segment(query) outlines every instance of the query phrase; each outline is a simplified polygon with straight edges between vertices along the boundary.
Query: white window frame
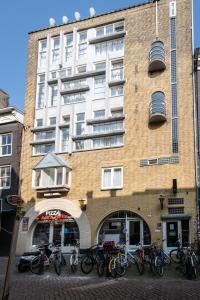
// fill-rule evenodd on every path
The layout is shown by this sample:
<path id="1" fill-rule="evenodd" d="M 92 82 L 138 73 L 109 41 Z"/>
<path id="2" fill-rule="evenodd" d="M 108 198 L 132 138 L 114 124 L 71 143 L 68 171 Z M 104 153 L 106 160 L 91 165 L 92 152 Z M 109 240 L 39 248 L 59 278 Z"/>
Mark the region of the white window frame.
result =
<path id="1" fill-rule="evenodd" d="M 65 46 L 64 57 L 64 61 L 66 62 L 70 61 L 70 60 L 73 56 L 73 44 L 74 40 L 73 37 L 73 33 L 69 33 L 71 34 L 66 34 L 64 38 Z M 72 37 L 72 39 L 71 43 L 68 43 L 67 40 L 68 37 Z M 71 50 L 68 53 L 70 54 L 68 55 L 67 56 L 67 51 L 67 50 Z"/>
<path id="2" fill-rule="evenodd" d="M 44 39 L 39 41 L 38 50 L 38 68 L 44 68 L 46 64 L 47 60 L 47 39 Z M 45 55 L 45 60 L 44 64 L 41 64 L 41 57 L 44 53 Z M 44 50 L 42 50 L 42 43 L 43 43 L 46 42 L 46 49 Z"/>
<path id="3" fill-rule="evenodd" d="M 65 167 L 63 166 L 64 167 L 47 168 L 48 169 L 54 169 L 54 184 L 52 185 L 43 185 L 43 182 L 45 174 L 45 169 L 43 169 L 33 170 L 32 183 L 32 187 L 35 189 L 39 189 L 52 188 L 66 186 L 70 187 L 71 185 L 71 171 Z M 62 183 L 61 185 L 57 185 L 57 182 L 58 168 L 62 168 Z M 38 187 L 36 184 L 36 175 L 37 171 L 40 171 L 40 181 Z M 68 176 L 66 176 L 66 173 L 68 173 Z M 65 181 L 68 179 L 68 182 Z"/>
<path id="4" fill-rule="evenodd" d="M 57 106 L 59 93 L 58 86 L 57 84 L 53 84 L 49 86 L 50 91 L 49 92 L 50 96 L 49 94 L 49 107 L 55 107 Z M 57 89 L 57 93 L 56 97 L 54 94 L 53 96 L 53 92 L 55 92 L 55 87 Z"/>
<path id="5" fill-rule="evenodd" d="M 112 60 L 110 63 L 110 81 L 119 81 L 124 80 L 124 60 L 122 59 L 118 59 L 116 60 Z M 115 70 L 121 71 L 122 69 L 122 76 L 121 78 L 117 78 L 117 79 L 112 78 L 112 75 L 113 71 L 117 71 Z M 115 64 L 120 64 L 118 63 L 122 63 L 122 66 L 120 67 L 114 67 Z"/>
<path id="6" fill-rule="evenodd" d="M 55 151 L 55 143 L 54 142 L 51 142 L 47 143 L 41 143 L 37 145 L 34 145 L 33 148 L 33 155 L 35 156 L 39 156 L 44 155 L 48 153 L 54 153 Z M 37 147 L 42 146 L 46 146 L 49 145 L 53 146 L 54 149 L 52 150 L 54 151 L 46 152 L 47 151 L 43 152 L 36 153 L 36 147 L 39 146 Z"/>
<path id="7" fill-rule="evenodd" d="M 80 112 L 82 113 L 77 113 L 76 115 L 76 119 L 75 134 L 77 136 L 79 136 L 77 133 L 77 126 L 78 124 L 82 124 L 81 127 L 82 131 L 80 135 L 80 136 L 86 134 L 85 133 L 86 128 L 85 124 L 85 120 L 86 116 L 85 112 Z M 83 120 L 78 120 L 78 115 L 82 115 L 80 114 L 84 115 L 84 116 Z"/>
<path id="8" fill-rule="evenodd" d="M 117 85 L 110 88 L 110 97 L 120 97 L 124 96 L 124 86 L 122 85 Z M 121 88 L 122 86 L 123 90 L 123 93 L 118 95 L 112 95 L 112 90 L 114 89 Z"/>
<path id="9" fill-rule="evenodd" d="M 12 174 L 12 166 L 10 165 L 2 165 L 1 164 L 0 169 L 3 168 L 10 168 L 10 177 L 7 176 L 3 177 L 0 176 L 1 180 L 2 178 L 6 179 L 4 178 L 10 178 L 10 185 L 7 187 L 1 187 L 0 185 L 0 190 L 8 189 L 12 188 L 11 187 L 12 182 L 11 184 Z M 1 176 L 1 172 L 0 174 Z"/>
<path id="10" fill-rule="evenodd" d="M 51 64 L 54 65 L 58 65 L 60 61 L 60 36 L 54 36 L 56 37 L 52 37 L 51 40 Z M 56 39 L 59 40 L 59 46 L 55 48 L 54 46 L 54 42 Z M 53 59 L 54 57 L 54 52 L 58 52 L 58 59 L 54 61 Z"/>
<path id="11" fill-rule="evenodd" d="M 108 36 L 119 32 L 123 32 L 125 29 L 125 22 L 123 21 L 119 21 L 117 22 L 112 23 L 102 26 L 96 27 L 95 30 L 95 35 L 97 38 Z M 123 24 L 124 30 L 120 31 L 122 30 L 118 31 L 116 30 L 117 24 L 119 25 L 120 23 Z M 97 35 L 97 31 L 98 29 L 102 30 L 103 34 L 101 35 Z M 107 33 L 107 28 L 109 27 L 111 28 L 112 26 L 112 31 L 111 33 Z"/>
<path id="12" fill-rule="evenodd" d="M 79 32 L 78 39 L 79 43 L 78 44 L 78 59 L 81 59 L 86 57 L 88 48 L 88 35 L 87 31 L 81 31 L 83 32 Z M 82 41 L 80 39 L 80 35 L 82 34 L 86 34 L 86 39 Z M 83 48 L 84 50 L 84 51 L 81 55 L 80 52 L 80 48 L 83 47 L 85 48 Z"/>
<path id="13" fill-rule="evenodd" d="M 37 79 L 37 86 L 36 101 L 36 109 L 43 109 L 45 106 L 45 86 L 46 76 L 45 73 L 40 73 L 42 74 L 38 74 Z M 42 100 L 44 101 L 40 102 L 40 106 L 39 103 L 40 87 L 41 86 L 43 86 L 44 91 Z M 40 81 L 42 75 L 45 75 L 44 77 L 44 81 Z"/>
<path id="14" fill-rule="evenodd" d="M 44 122 L 43 118 L 39 118 L 35 120 L 35 126 L 40 128 L 41 127 L 43 126 L 43 120 Z M 42 125 L 39 125 L 38 127 L 38 121 L 42 121 Z"/>
<path id="15" fill-rule="evenodd" d="M 110 190 L 123 189 L 123 167 L 121 166 L 116 166 L 114 167 L 108 167 L 102 168 L 101 173 L 101 190 Z M 116 169 L 121 169 L 121 185 L 119 186 L 115 186 L 113 185 L 114 171 Z M 110 187 L 106 187 L 103 185 L 104 181 L 104 171 L 106 170 L 110 170 L 111 172 L 111 185 Z"/>
<path id="16" fill-rule="evenodd" d="M 52 126 L 56 126 L 57 119 L 56 116 L 52 116 L 50 117 L 49 118 L 49 125 Z M 51 119 L 54 119 L 55 117 L 55 123 L 53 124 L 51 124 Z"/>
<path id="17" fill-rule="evenodd" d="M 11 132 L 7 132 L 9 133 L 4 133 L 0 134 L 0 157 L 3 157 L 12 156 L 13 144 L 13 133 Z M 11 144 L 7 144 L 3 145 L 2 142 L 2 137 L 6 135 L 11 135 Z M 7 146 L 11 146 L 11 152 L 12 153 L 8 154 L 3 155 L 2 153 L 2 149 L 5 145 L 5 147 Z"/>
<path id="18" fill-rule="evenodd" d="M 70 132 L 70 126 L 66 126 L 66 127 L 60 129 L 60 152 L 63 153 L 67 153 L 69 152 L 69 148 Z M 63 132 L 64 130 L 68 130 L 68 139 L 64 141 L 63 140 Z M 66 146 L 67 147 L 67 151 L 65 150 L 63 150 L 63 146 Z"/>

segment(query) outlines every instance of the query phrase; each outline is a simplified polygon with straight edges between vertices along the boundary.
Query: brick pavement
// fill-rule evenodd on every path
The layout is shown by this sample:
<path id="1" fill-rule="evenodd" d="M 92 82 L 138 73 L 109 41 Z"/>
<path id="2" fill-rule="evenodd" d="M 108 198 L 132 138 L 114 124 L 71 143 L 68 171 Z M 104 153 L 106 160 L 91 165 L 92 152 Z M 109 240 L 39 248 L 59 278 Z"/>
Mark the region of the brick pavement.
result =
<path id="1" fill-rule="evenodd" d="M 169 300 L 200 300 L 200 280 L 192 281 L 186 280 L 180 277 L 168 275 L 163 278 L 153 278 L 152 276 L 148 276 L 148 272 L 145 276 L 133 275 L 132 273 L 125 277 L 117 279 L 103 278 L 98 278 L 95 273 L 88 276 L 84 276 L 81 274 L 73 275 L 66 268 L 59 278 L 54 272 L 48 272 L 41 276 L 36 275 L 29 273 L 18 273 L 14 269 L 12 280 L 10 297 L 9 300 L 70 300 L 107 300 L 119 299 L 128 300 L 132 299 L 137 300 Z M 0 288 L 2 289 L 3 276 L 2 271 L 2 265 L 0 262 Z"/>

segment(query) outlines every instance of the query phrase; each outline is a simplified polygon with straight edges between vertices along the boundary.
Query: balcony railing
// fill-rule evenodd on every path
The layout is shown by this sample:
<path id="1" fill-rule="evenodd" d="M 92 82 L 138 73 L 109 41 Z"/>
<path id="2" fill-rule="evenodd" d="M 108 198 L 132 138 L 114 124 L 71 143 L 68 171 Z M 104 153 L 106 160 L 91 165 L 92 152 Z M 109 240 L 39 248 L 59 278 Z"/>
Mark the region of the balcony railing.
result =
<path id="1" fill-rule="evenodd" d="M 165 101 L 165 97 L 164 93 L 160 92 L 157 92 L 153 94 L 151 99 L 149 115 L 149 122 L 152 123 L 162 122 L 166 121 L 166 112 Z"/>
<path id="2" fill-rule="evenodd" d="M 164 45 L 161 41 L 157 41 L 153 43 L 152 42 L 151 49 L 149 55 L 149 72 L 153 72 L 162 71 L 166 68 L 165 61 L 165 52 Z"/>

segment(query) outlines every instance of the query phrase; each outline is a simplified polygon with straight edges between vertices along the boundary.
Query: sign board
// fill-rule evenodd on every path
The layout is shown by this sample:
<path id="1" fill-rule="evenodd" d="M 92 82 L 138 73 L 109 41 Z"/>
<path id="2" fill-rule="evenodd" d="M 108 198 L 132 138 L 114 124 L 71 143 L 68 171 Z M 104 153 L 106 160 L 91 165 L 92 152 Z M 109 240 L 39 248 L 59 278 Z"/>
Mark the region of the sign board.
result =
<path id="1" fill-rule="evenodd" d="M 8 195 L 6 198 L 7 203 L 11 205 L 18 206 L 22 205 L 24 201 L 23 200 L 19 195 Z"/>
<path id="2" fill-rule="evenodd" d="M 38 216 L 37 220 L 40 221 L 62 221 L 68 219 L 70 216 L 66 213 L 59 210 L 49 210 L 51 211 L 47 211 L 39 216 Z"/>

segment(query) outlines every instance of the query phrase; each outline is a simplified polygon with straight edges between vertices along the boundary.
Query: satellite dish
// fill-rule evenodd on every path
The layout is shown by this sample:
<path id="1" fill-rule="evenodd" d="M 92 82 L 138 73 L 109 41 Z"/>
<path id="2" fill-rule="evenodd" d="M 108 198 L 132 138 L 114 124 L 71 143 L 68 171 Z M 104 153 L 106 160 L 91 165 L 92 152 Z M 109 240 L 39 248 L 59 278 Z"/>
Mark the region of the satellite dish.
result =
<path id="1" fill-rule="evenodd" d="M 67 16 L 63 16 L 62 18 L 62 22 L 63 24 L 67 24 L 69 20 Z"/>
<path id="2" fill-rule="evenodd" d="M 75 12 L 74 17 L 75 15 L 75 20 L 78 21 L 80 21 L 81 17 L 80 13 L 79 12 Z"/>
<path id="3" fill-rule="evenodd" d="M 49 26 L 52 27 L 56 26 L 56 22 L 54 18 L 50 18 L 49 21 Z"/>
<path id="4" fill-rule="evenodd" d="M 90 15 L 90 17 L 95 17 L 96 13 L 95 9 L 92 7 L 89 9 Z"/>

